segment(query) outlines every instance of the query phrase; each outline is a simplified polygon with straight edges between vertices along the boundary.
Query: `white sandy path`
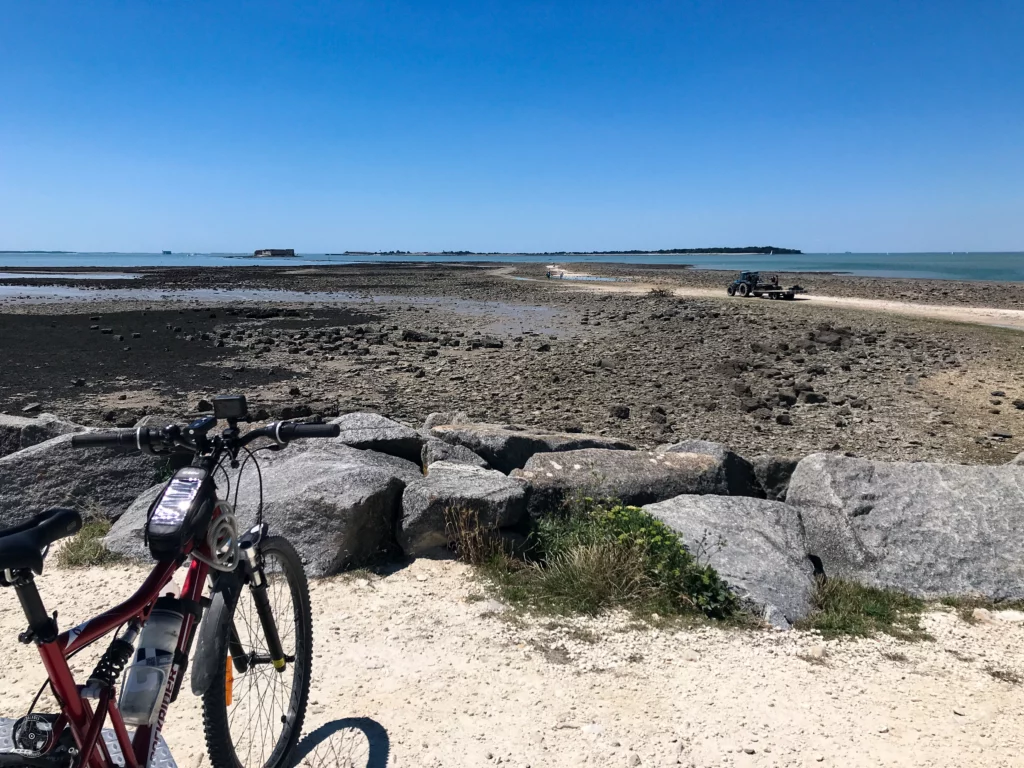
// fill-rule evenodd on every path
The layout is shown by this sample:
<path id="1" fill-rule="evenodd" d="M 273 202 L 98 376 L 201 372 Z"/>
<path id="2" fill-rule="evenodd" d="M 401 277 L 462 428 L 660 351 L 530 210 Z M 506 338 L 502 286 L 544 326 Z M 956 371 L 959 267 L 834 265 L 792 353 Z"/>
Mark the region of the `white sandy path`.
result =
<path id="1" fill-rule="evenodd" d="M 969 626 L 950 613 L 931 613 L 925 620 L 936 641 L 908 645 L 888 639 L 828 643 L 825 664 L 812 664 L 803 657 L 820 640 L 806 633 L 739 632 L 704 628 L 689 631 L 635 630 L 624 617 L 574 621 L 577 630 L 543 628 L 547 621 L 519 625 L 494 615 L 499 605 L 477 598 L 481 590 L 468 569 L 460 564 L 421 560 L 384 579 L 329 579 L 313 584 L 316 654 L 307 730 L 342 717 L 371 717 L 390 735 L 392 766 L 479 766 L 500 763 L 511 766 L 794 766 L 1023 766 L 1024 687 L 992 678 L 988 666 L 1024 675 L 1024 626 L 1007 623 Z M 64 627 L 96 612 L 114 598 L 127 596 L 143 577 L 140 568 L 121 568 L 70 572 L 51 570 L 39 581 L 49 608 L 59 608 Z M 43 678 L 34 649 L 15 642 L 23 620 L 12 592 L 0 591 L 0 636 L 8 643 L 0 660 L 0 715 L 18 716 Z M 182 768 L 206 766 L 198 706 L 186 683 L 165 733 Z M 86 677 L 94 659 L 76 659 L 76 666 Z"/>
<path id="2" fill-rule="evenodd" d="M 815 304 L 928 319 L 964 323 L 986 325 L 1024 331 L 1024 310 L 921 304 L 889 300 L 804 294 L 798 298 L 798 303 L 810 302 Z M 585 280 L 593 275 L 583 272 L 564 271 L 566 281 L 556 280 L 560 287 L 570 290 L 623 293 L 640 295 L 648 292 L 653 288 L 667 288 L 662 285 L 625 280 L 617 282 Z M 674 296 L 685 297 L 716 298 L 724 300 L 740 301 L 744 299 L 726 297 L 723 289 L 685 287 L 669 287 Z M 498 271 L 494 274 L 509 274 L 512 270 Z M 549 265 L 553 270 L 562 271 L 557 265 Z M 750 302 L 759 299 L 745 299 Z"/>

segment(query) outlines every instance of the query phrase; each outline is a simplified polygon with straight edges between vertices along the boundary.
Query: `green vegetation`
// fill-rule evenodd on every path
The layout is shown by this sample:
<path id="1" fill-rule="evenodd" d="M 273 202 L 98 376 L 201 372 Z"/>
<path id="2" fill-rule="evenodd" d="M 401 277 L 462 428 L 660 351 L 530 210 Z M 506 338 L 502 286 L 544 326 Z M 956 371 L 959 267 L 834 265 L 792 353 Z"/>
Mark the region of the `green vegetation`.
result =
<path id="1" fill-rule="evenodd" d="M 839 579 L 819 579 L 814 598 L 814 612 L 797 626 L 801 628 L 817 630 L 826 638 L 847 636 L 866 637 L 881 632 L 900 639 L 912 641 L 929 639 L 929 635 L 921 628 L 920 621 L 925 605 L 924 601 L 894 590 L 870 587 Z"/>
<path id="2" fill-rule="evenodd" d="M 86 519 L 79 533 L 62 544 L 56 554 L 56 562 L 59 567 L 66 568 L 76 568 L 109 565 L 123 560 L 122 556 L 105 549 L 100 540 L 110 531 L 111 523 L 103 518 L 91 517 Z"/>
<path id="3" fill-rule="evenodd" d="M 458 556 L 466 562 L 481 565 L 504 600 L 539 612 L 554 614 L 596 614 L 612 608 L 625 608 L 639 615 L 729 617 L 739 612 L 739 601 L 713 569 L 699 562 L 670 528 L 637 507 L 585 499 L 569 507 L 564 514 L 537 521 L 528 538 L 529 548 L 523 557 L 514 557 L 495 535 L 478 524 L 475 514 L 466 510 L 450 510 L 448 517 L 449 537 Z"/>

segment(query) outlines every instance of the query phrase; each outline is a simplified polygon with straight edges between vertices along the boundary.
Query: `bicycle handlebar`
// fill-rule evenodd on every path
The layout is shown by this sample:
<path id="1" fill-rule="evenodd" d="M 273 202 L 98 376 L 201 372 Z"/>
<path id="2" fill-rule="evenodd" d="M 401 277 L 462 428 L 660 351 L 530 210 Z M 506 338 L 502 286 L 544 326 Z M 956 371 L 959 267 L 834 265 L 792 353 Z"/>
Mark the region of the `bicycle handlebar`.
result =
<path id="1" fill-rule="evenodd" d="M 172 426 L 165 428 L 143 427 L 72 435 L 71 442 L 72 448 L 119 448 L 146 451 L 156 448 L 174 449 L 179 448 L 195 450 L 194 446 L 183 438 L 183 431 L 178 427 Z M 285 421 L 272 423 L 242 435 L 235 434 L 229 441 L 239 448 L 261 437 L 267 437 L 282 445 L 294 439 L 333 438 L 340 434 L 340 426 L 336 424 L 316 424 L 294 423 Z"/>
<path id="2" fill-rule="evenodd" d="M 285 442 L 294 439 L 319 438 L 334 438 L 340 434 L 340 426 L 336 424 L 311 424 L 301 423 L 279 422 L 276 429 L 276 436 Z"/>
<path id="3" fill-rule="evenodd" d="M 145 446 L 150 446 L 154 432 L 158 437 L 162 430 L 143 427 L 132 429 L 123 429 L 114 431 L 96 432 L 72 435 L 71 444 L 73 448 L 98 448 L 103 447 L 126 448 L 135 448 L 140 450 Z"/>

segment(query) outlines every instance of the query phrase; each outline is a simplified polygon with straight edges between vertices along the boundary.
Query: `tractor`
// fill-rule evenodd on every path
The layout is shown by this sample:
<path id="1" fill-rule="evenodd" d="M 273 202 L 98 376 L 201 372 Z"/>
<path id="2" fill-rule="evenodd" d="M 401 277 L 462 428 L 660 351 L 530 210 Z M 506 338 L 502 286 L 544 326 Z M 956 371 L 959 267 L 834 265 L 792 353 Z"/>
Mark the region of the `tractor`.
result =
<path id="1" fill-rule="evenodd" d="M 760 279 L 760 273 L 753 271 L 744 271 L 726 288 L 729 296 L 739 295 L 741 297 L 763 297 L 774 299 L 792 300 L 796 294 L 805 292 L 803 288 L 797 285 L 786 288 L 779 285 L 777 276 L 772 276 L 769 281 L 762 283 Z"/>

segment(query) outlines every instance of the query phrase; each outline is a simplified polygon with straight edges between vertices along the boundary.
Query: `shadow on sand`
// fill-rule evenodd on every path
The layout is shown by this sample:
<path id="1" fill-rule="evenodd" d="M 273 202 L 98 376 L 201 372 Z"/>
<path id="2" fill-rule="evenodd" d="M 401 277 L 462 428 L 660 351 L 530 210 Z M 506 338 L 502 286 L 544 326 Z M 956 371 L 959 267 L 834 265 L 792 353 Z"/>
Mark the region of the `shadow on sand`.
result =
<path id="1" fill-rule="evenodd" d="M 386 729 L 374 719 L 364 718 L 345 718 L 328 722 L 305 736 L 297 746 L 295 759 L 292 764 L 295 768 L 386 768 L 389 760 L 390 742 Z"/>

